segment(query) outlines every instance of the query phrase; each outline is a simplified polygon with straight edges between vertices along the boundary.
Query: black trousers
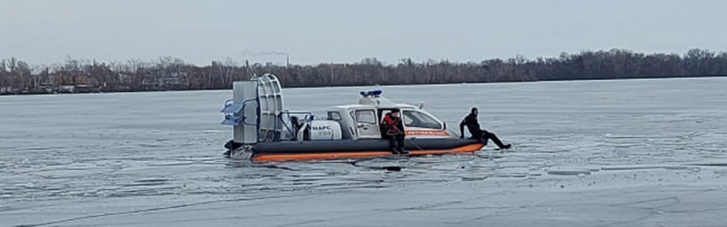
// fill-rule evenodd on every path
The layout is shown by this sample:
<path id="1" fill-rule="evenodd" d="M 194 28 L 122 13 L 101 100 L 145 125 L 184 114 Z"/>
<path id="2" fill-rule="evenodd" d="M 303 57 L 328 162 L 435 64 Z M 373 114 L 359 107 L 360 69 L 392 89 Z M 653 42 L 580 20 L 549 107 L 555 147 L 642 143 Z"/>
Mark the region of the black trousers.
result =
<path id="1" fill-rule="evenodd" d="M 492 140 L 499 148 L 503 148 L 505 146 L 497 136 L 493 133 L 491 133 L 485 130 L 482 130 L 481 133 L 477 134 L 475 134 L 474 138 L 478 139 L 481 142 L 487 146 L 488 140 Z"/>
<path id="2" fill-rule="evenodd" d="M 396 134 L 394 135 L 389 135 L 388 137 L 389 143 L 389 147 L 392 152 L 398 152 L 396 151 L 402 152 L 404 151 L 405 139 L 405 138 L 404 134 Z"/>

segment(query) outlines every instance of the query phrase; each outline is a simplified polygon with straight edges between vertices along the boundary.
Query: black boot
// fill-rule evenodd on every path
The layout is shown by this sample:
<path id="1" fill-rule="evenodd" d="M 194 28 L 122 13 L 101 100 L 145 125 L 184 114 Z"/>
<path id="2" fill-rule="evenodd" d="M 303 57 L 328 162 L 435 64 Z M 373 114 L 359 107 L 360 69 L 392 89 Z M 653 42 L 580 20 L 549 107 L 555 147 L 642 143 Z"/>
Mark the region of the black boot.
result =
<path id="1" fill-rule="evenodd" d="M 393 155 L 395 155 L 399 152 L 397 152 L 397 147 L 396 140 L 393 138 L 389 138 L 389 147 Z"/>
<path id="2" fill-rule="evenodd" d="M 506 144 L 508 145 L 503 144 L 501 140 L 493 133 L 491 133 L 486 131 L 483 133 L 483 137 L 485 137 L 485 139 L 489 139 L 493 141 L 500 149 L 507 149 L 511 147 L 511 144 Z"/>

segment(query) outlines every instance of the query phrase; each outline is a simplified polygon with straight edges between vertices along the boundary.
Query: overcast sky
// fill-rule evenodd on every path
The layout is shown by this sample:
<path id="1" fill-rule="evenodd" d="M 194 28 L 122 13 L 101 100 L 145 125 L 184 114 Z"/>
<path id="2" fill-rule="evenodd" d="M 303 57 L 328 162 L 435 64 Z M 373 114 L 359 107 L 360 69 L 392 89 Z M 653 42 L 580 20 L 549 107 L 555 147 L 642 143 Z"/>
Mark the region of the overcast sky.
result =
<path id="1" fill-rule="evenodd" d="M 242 63 L 246 58 L 255 61 L 270 61 L 280 64 L 285 62 L 285 56 L 262 54 L 275 52 L 288 53 L 294 64 L 314 64 L 326 62 L 356 62 L 367 57 L 374 57 L 389 63 L 396 63 L 399 59 L 409 57 L 417 61 L 446 59 L 463 62 L 495 58 L 507 58 L 520 54 L 526 57 L 555 56 L 562 52 L 623 48 L 641 52 L 683 53 L 690 48 L 706 48 L 718 51 L 727 51 L 727 1 L 619 0 L 480 1 L 374 0 L 348 1 L 343 0 L 247 1 L 197 0 L 0 0 L 0 58 L 16 57 L 32 64 L 47 64 L 61 62 L 68 56 L 75 58 L 122 61 L 134 58 L 147 60 L 163 56 L 174 56 L 196 64 L 209 64 L 212 60 L 230 57 Z"/>

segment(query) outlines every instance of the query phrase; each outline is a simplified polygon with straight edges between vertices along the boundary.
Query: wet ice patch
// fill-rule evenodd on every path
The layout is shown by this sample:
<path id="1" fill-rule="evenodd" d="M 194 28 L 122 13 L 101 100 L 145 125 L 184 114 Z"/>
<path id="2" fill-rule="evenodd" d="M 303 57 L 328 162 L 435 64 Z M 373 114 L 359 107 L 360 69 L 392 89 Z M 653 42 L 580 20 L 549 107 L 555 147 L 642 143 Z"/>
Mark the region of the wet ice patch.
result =
<path id="1" fill-rule="evenodd" d="M 172 166 L 188 166 L 194 163 L 194 161 L 187 161 L 167 160 L 159 160 L 161 161 L 156 161 L 147 163 L 146 165 L 155 167 Z"/>
<path id="2" fill-rule="evenodd" d="M 549 175 L 560 175 L 571 176 L 586 175 L 590 175 L 592 171 L 585 169 L 572 169 L 562 168 L 559 168 L 555 169 L 550 169 L 546 171 Z"/>
<path id="3" fill-rule="evenodd" d="M 700 163 L 688 164 L 690 165 L 697 166 L 714 167 L 727 167 L 727 162 L 712 162 L 708 163 Z"/>
<path id="4" fill-rule="evenodd" d="M 680 166 L 658 165 L 634 165 L 632 166 L 607 166 L 601 167 L 602 170 L 607 171 L 612 171 L 633 170 L 644 170 L 655 169 L 676 170 L 685 170 L 691 168 L 687 166 Z"/>
<path id="5" fill-rule="evenodd" d="M 169 181 L 169 179 L 163 178 L 141 178 L 143 179 L 139 179 L 132 181 L 135 183 L 140 183 L 144 184 L 148 183 L 153 184 L 164 183 L 168 181 Z"/>

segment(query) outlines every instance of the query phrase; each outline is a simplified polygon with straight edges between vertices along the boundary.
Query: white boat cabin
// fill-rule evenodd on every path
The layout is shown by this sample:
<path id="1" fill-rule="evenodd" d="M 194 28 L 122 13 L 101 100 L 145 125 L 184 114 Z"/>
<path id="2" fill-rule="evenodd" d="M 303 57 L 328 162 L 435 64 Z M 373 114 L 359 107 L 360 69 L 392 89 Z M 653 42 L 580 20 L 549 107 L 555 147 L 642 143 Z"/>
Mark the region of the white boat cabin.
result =
<path id="1" fill-rule="evenodd" d="M 252 144 L 260 142 L 323 140 L 344 140 L 383 139 L 381 123 L 387 113 L 395 109 L 400 109 L 406 136 L 410 138 L 441 138 L 458 137 L 457 133 L 447 129 L 446 123 L 426 111 L 419 106 L 395 103 L 388 99 L 381 96 L 381 90 L 362 92 L 358 104 L 335 106 L 327 109 L 324 116 L 317 116 L 311 112 L 297 112 L 284 109 L 281 85 L 273 74 L 267 74 L 259 77 L 255 77 L 249 81 L 235 82 L 233 90 L 234 99 L 226 101 L 222 111 L 225 115 L 225 120 L 221 123 L 234 126 L 234 142 L 245 144 Z"/>

